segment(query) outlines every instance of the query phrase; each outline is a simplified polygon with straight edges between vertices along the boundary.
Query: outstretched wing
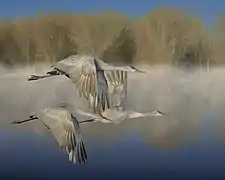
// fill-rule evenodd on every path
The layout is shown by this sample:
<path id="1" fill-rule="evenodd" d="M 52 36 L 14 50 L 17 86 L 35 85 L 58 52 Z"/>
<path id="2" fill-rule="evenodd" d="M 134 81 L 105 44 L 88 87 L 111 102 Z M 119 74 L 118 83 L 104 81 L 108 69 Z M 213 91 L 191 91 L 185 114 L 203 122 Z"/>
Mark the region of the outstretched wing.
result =
<path id="1" fill-rule="evenodd" d="M 85 163 L 86 159 L 78 157 L 81 154 L 79 150 L 79 153 L 77 149 L 79 146 L 80 150 L 82 148 L 84 149 L 84 147 L 82 139 L 80 141 L 79 138 L 83 136 L 81 136 L 80 129 L 76 127 L 75 128 L 74 122 L 72 119 L 70 112 L 63 108 L 46 108 L 42 113 L 41 119 L 40 120 L 47 126 L 48 126 L 57 141 L 59 145 L 69 156 L 69 161 L 76 163 L 78 159 L 78 164 Z M 86 151 L 84 150 L 85 154 L 86 154 Z M 82 153 L 84 153 L 83 150 Z M 75 136 L 80 136 L 78 137 Z"/>
<path id="2" fill-rule="evenodd" d="M 109 87 L 109 91 L 110 91 L 111 98 L 116 97 L 117 97 L 116 101 L 118 101 L 113 105 L 111 104 L 113 107 L 116 103 L 116 106 L 121 106 L 125 108 L 125 104 L 127 93 L 127 72 L 125 71 L 116 70 L 114 71 L 105 71 L 105 72 L 107 79 Z"/>
<path id="3" fill-rule="evenodd" d="M 70 79 L 75 83 L 81 97 L 85 97 L 88 101 L 89 99 L 88 93 L 89 94 L 93 95 L 91 96 L 96 96 L 97 88 L 97 83 L 96 68 L 94 62 L 93 57 L 85 55 L 74 55 L 56 63 L 55 66 L 58 69 L 64 72 L 69 75 Z"/>
<path id="4" fill-rule="evenodd" d="M 97 71 L 96 68 L 98 65 L 99 60 L 95 60 L 95 58 L 91 56 L 85 55 L 74 55 L 56 63 L 55 68 L 66 73 L 75 84 L 79 92 L 80 97 L 84 97 L 86 100 L 90 101 L 90 95 L 92 96 L 97 103 L 98 107 L 104 109 L 105 109 L 106 105 L 109 109 L 108 85 L 103 72 L 104 71 Z"/>

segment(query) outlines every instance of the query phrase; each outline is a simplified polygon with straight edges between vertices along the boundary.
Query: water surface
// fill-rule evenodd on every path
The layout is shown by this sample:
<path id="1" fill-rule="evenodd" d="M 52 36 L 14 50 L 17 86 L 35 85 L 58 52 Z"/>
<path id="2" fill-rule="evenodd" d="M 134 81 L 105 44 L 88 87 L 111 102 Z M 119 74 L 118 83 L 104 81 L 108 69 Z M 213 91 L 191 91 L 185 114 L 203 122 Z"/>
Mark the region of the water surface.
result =
<path id="1" fill-rule="evenodd" d="M 225 179 L 225 118 L 224 103 L 225 82 L 224 78 L 225 68 L 213 69 L 207 72 L 200 70 L 186 72 L 169 67 L 154 67 L 148 69 L 148 75 L 129 75 L 129 88 L 127 105 L 129 109 L 140 111 L 150 111 L 156 109 L 170 113 L 166 116 L 154 118 L 145 118 L 127 121 L 117 125 L 101 124 L 82 124 L 82 130 L 88 155 L 88 164 L 84 166 L 75 166 L 68 162 L 68 157 L 61 152 L 56 141 L 48 130 L 38 122 L 31 122 L 18 126 L 8 125 L 11 120 L 27 118 L 32 113 L 45 108 L 65 102 L 73 104 L 75 108 L 86 109 L 87 105 L 85 101 L 78 98 L 75 85 L 64 77 L 55 77 L 33 82 L 27 82 L 27 77 L 32 70 L 22 70 L 15 73 L 6 71 L 0 73 L 0 101 L 1 127 L 0 136 L 1 150 L 0 157 L 2 166 L 0 173 L 1 177 L 40 179 L 73 179 L 77 178 L 90 179 L 110 179 L 121 178 L 138 179 L 142 178 L 147 179 L 213 179 Z"/>

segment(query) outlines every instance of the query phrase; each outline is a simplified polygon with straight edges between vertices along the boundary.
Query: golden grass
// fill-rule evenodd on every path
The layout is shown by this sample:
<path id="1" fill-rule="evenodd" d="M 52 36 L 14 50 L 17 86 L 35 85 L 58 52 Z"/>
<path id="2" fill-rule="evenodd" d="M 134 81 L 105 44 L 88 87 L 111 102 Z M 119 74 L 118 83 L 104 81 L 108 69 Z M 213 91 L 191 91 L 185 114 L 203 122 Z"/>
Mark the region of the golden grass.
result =
<path id="1" fill-rule="evenodd" d="M 79 53 L 92 54 L 108 62 L 124 62 L 128 63 L 137 62 L 145 62 L 151 64 L 156 64 L 193 65 L 207 65 L 222 64 L 225 53 L 222 48 L 225 41 L 225 37 L 223 33 L 225 29 L 225 21 L 221 18 L 216 34 L 218 36 L 212 36 L 210 32 L 204 27 L 203 22 L 192 16 L 176 9 L 168 8 L 163 8 L 155 10 L 136 20 L 130 20 L 127 16 L 113 12 L 89 14 L 72 14 L 42 15 L 32 19 L 22 19 L 0 22 L 0 62 L 5 65 L 11 66 L 16 65 L 29 65 L 46 62 L 50 63 L 61 60 L 70 55 Z"/>

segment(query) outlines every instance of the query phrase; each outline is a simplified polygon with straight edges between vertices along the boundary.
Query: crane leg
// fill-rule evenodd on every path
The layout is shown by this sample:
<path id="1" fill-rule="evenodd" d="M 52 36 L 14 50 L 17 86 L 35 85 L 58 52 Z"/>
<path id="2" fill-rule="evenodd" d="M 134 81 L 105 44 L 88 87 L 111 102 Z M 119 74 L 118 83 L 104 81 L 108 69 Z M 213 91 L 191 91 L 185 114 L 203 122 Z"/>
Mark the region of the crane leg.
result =
<path id="1" fill-rule="evenodd" d="M 49 74 L 47 75 L 40 76 L 36 75 L 31 75 L 28 79 L 28 81 L 30 81 L 42 79 L 48 77 L 54 76 L 56 75 Z"/>
<path id="2" fill-rule="evenodd" d="M 30 116 L 30 118 L 29 119 L 21 120 L 16 120 L 11 122 L 11 124 L 19 124 L 30 121 L 38 119 L 38 118 L 34 116 Z"/>
<path id="3" fill-rule="evenodd" d="M 89 122 L 94 122 L 96 120 L 94 119 L 89 119 L 87 120 L 79 121 L 79 124 Z"/>

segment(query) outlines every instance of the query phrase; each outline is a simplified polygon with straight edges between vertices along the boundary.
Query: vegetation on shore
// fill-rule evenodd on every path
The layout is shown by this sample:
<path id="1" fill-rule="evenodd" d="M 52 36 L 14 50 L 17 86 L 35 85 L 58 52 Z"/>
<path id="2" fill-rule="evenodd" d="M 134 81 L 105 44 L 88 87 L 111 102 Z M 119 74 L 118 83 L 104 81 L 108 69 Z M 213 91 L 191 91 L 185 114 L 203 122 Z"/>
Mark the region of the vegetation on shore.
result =
<path id="1" fill-rule="evenodd" d="M 187 66 L 198 65 L 203 66 L 220 65 L 225 62 L 223 59 L 225 52 L 222 45 L 225 44 L 225 20 L 221 17 L 217 26 L 213 31 L 206 28 L 201 20 L 177 9 L 167 8 L 162 8 L 150 12 L 144 16 L 137 19 L 132 19 L 122 14 L 113 12 L 89 14 L 71 14 L 43 15 L 30 19 L 19 19 L 8 21 L 0 21 L 0 63 L 7 66 L 22 65 L 31 65 L 46 62 L 50 63 L 61 60 L 70 55 L 79 53 L 92 54 L 108 62 L 122 62 L 131 63 L 144 62 L 150 64 L 164 64 L 183 65 Z"/>

